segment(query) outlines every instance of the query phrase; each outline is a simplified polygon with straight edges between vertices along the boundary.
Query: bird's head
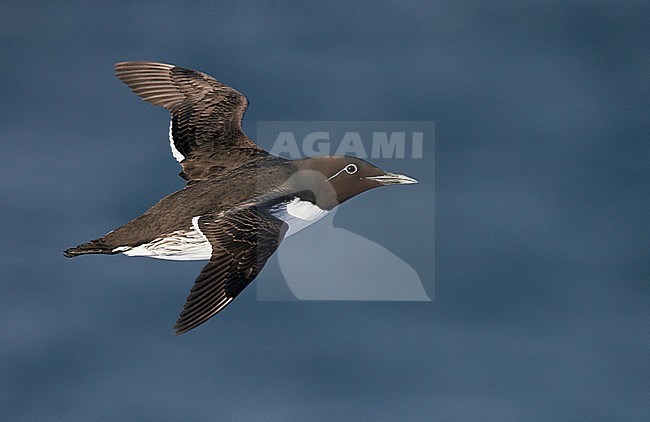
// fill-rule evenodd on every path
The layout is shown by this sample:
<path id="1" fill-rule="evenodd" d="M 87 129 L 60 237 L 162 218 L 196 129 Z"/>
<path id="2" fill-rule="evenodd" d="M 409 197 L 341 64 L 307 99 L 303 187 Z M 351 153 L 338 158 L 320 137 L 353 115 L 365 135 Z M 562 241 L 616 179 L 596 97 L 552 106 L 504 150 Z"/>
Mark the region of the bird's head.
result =
<path id="1" fill-rule="evenodd" d="M 358 158 L 349 156 L 317 156 L 295 161 L 299 170 L 311 170 L 322 176 L 320 182 L 327 181 L 335 193 L 337 205 L 361 193 L 374 188 L 387 185 L 404 184 L 417 184 L 417 180 L 407 176 L 386 171 Z"/>

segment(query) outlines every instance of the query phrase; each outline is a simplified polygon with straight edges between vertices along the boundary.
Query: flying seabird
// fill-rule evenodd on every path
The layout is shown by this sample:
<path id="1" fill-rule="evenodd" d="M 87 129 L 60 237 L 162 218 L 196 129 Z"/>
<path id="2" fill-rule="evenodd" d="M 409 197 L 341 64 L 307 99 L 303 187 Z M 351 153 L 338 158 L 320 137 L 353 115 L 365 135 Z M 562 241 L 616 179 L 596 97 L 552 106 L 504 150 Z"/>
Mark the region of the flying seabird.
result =
<path id="1" fill-rule="evenodd" d="M 241 93 L 203 73 L 167 64 L 148 62 L 125 62 L 116 64 L 116 76 L 145 101 L 171 111 L 169 138 L 173 155 L 183 168 L 180 174 L 187 182 L 184 188 L 165 197 L 139 217 L 101 237 L 65 251 L 64 256 L 71 257 L 86 254 L 122 254 L 172 260 L 208 260 L 195 282 L 175 327 L 176 334 L 181 334 L 195 328 L 225 308 L 258 274 L 284 238 L 316 222 L 337 206 L 362 192 L 385 185 L 418 183 L 414 178 L 384 171 L 361 159 L 349 156 L 321 156 L 290 160 L 275 156 L 257 146 L 242 130 L 242 119 L 249 102 Z"/>

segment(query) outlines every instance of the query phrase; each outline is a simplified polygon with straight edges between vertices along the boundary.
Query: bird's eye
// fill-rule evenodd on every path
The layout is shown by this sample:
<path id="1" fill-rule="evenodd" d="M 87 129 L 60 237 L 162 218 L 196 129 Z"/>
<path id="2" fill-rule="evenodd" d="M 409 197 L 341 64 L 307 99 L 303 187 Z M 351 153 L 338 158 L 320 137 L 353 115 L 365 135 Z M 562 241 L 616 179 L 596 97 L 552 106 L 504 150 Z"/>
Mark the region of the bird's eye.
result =
<path id="1" fill-rule="evenodd" d="M 354 164 L 348 164 L 345 168 L 344 170 L 349 174 L 353 174 L 357 172 L 358 169 L 356 165 Z"/>

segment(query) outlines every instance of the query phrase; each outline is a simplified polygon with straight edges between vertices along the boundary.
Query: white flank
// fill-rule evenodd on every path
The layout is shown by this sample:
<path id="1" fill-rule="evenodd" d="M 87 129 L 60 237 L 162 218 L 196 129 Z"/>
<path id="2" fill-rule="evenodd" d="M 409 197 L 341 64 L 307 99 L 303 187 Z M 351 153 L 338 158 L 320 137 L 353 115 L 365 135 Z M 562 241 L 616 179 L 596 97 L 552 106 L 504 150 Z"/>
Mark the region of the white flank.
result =
<path id="1" fill-rule="evenodd" d="M 285 236 L 286 237 L 296 233 L 323 218 L 329 211 L 324 210 L 313 204 L 307 201 L 303 201 L 297 197 L 292 200 L 278 205 L 274 207 L 270 210 L 271 214 L 288 224 L 289 228 Z"/>
<path id="2" fill-rule="evenodd" d="M 212 254 L 212 248 L 208 240 L 198 228 L 198 221 L 199 217 L 192 218 L 192 229 L 185 231 L 177 231 L 166 237 L 162 238 L 158 238 L 149 243 L 138 246 L 134 248 L 122 247 L 115 248 L 113 252 L 122 252 L 126 255 L 131 256 L 146 256 L 159 259 L 172 260 L 209 260 Z"/>
<path id="3" fill-rule="evenodd" d="M 173 124 L 172 120 L 170 120 L 169 131 L 169 141 L 171 150 L 174 158 L 179 162 L 183 161 L 185 158 L 177 149 L 175 146 L 173 137 L 172 128 L 172 124 Z"/>
<path id="4" fill-rule="evenodd" d="M 327 211 L 321 209 L 316 205 L 308 201 L 304 201 L 296 197 L 286 205 L 286 209 L 288 214 L 294 217 L 310 221 L 319 219 L 323 217 L 327 212 Z"/>

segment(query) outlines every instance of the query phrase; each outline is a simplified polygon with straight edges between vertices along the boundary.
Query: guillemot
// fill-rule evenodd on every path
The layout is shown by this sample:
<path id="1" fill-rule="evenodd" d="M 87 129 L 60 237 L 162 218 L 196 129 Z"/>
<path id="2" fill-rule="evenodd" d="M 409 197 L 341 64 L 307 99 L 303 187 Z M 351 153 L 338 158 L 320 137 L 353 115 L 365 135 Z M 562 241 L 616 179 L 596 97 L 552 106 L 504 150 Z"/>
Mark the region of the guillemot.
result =
<path id="1" fill-rule="evenodd" d="M 241 123 L 249 101 L 240 93 L 204 73 L 163 63 L 143 62 L 125 62 L 116 64 L 116 76 L 147 102 L 165 108 L 171 112 L 169 139 L 173 155 L 183 168 L 180 174 L 187 182 L 184 188 L 167 196 L 139 217 L 101 237 L 65 251 L 64 256 L 71 257 L 86 254 L 122 254 L 172 260 L 208 260 L 195 282 L 175 326 L 176 335 L 186 332 L 206 321 L 226 307 L 256 277 L 283 239 L 316 222 L 337 206 L 365 191 L 389 184 L 415 184 L 416 180 L 407 176 L 384 171 L 361 159 L 349 156 L 321 156 L 290 160 L 275 156 L 260 148 L 244 134 Z"/>

